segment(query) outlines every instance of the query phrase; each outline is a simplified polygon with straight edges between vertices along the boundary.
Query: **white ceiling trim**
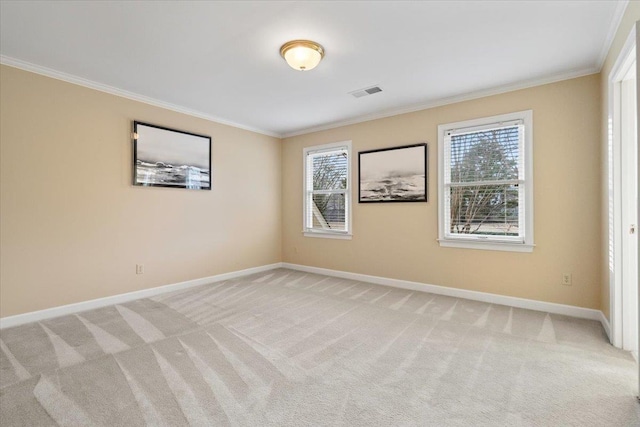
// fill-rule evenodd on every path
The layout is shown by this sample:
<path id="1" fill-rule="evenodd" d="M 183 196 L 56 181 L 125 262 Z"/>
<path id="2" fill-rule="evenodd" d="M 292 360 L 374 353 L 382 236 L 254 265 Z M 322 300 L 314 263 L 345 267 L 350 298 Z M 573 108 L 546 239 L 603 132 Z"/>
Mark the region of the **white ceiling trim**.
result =
<path id="1" fill-rule="evenodd" d="M 457 103 L 486 97 L 529 88 L 599 73 L 600 68 L 590 68 L 558 74 L 544 78 L 530 80 L 514 84 L 500 86 L 489 89 L 472 92 L 457 96 L 432 101 L 415 105 L 357 117 L 352 119 L 341 121 L 332 122 L 327 124 L 300 130 L 283 134 L 281 138 L 287 138 L 340 127 L 364 122 L 428 109 Z"/>
<path id="2" fill-rule="evenodd" d="M 281 139 L 283 135 L 272 132 L 237 123 L 181 106 L 156 99 L 100 83 L 70 74 L 24 61 L 4 55 L 0 55 L 0 64 L 9 66 L 42 75 L 52 78 L 103 92 L 125 98 L 184 114 L 221 124 Z"/>
<path id="3" fill-rule="evenodd" d="M 624 0 L 617 3 L 615 11 L 612 19 L 610 25 L 606 38 L 598 58 L 598 62 L 597 62 L 599 70 L 601 70 L 603 66 L 614 39 L 623 17 L 629 2 L 629 0 Z"/>
<path id="4" fill-rule="evenodd" d="M 117 88 L 80 77 L 3 55 L 0 55 L 0 64 L 6 65 L 103 92 L 177 112 L 214 122 L 253 132 L 282 139 L 317 132 L 360 123 L 452 104 L 500 94 L 598 73 L 600 68 L 592 68 L 563 73 L 540 79 L 535 79 L 513 84 L 500 86 L 485 90 L 477 91 L 461 95 L 413 105 L 329 123 L 282 134 L 272 132 L 218 118 L 198 111 Z"/>

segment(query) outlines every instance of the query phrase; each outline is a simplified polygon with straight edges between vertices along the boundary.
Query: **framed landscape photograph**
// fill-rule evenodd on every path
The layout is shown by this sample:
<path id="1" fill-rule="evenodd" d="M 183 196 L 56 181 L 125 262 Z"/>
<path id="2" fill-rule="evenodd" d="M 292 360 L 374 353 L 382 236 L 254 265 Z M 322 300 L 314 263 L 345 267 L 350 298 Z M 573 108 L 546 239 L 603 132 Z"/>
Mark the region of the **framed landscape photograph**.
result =
<path id="1" fill-rule="evenodd" d="M 416 144 L 359 152 L 358 162 L 359 166 L 359 203 L 408 202 L 427 202 L 427 143 Z"/>
<path id="2" fill-rule="evenodd" d="M 199 135 L 135 121 L 134 125 L 133 152 L 133 184 L 137 186 L 167 187 L 206 190 L 211 190 L 211 137 Z"/>

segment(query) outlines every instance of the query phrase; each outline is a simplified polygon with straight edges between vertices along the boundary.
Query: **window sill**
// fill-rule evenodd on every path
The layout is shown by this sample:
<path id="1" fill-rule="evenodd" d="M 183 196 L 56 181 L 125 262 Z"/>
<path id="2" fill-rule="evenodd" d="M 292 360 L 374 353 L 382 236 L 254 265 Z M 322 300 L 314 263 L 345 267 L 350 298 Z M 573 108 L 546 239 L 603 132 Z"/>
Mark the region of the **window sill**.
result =
<path id="1" fill-rule="evenodd" d="M 304 231 L 303 233 L 305 237 L 322 238 L 334 239 L 351 240 L 352 238 L 352 234 L 347 234 L 329 233 Z"/>
<path id="2" fill-rule="evenodd" d="M 483 250 L 503 251 L 512 252 L 525 252 L 532 253 L 535 246 L 534 244 L 511 243 L 507 242 L 487 242 L 464 240 L 442 239 L 437 239 L 441 247 L 461 248 Z"/>

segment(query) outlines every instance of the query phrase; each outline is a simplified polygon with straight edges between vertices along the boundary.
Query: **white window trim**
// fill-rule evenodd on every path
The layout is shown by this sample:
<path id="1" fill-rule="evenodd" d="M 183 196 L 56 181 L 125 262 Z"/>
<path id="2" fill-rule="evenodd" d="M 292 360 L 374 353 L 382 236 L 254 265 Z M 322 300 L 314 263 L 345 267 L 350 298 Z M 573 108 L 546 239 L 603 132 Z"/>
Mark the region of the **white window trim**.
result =
<path id="1" fill-rule="evenodd" d="M 333 143 L 307 147 L 303 148 L 303 183 L 302 187 L 303 193 L 302 203 L 303 235 L 307 237 L 337 239 L 351 240 L 353 235 L 352 232 L 352 213 L 353 209 L 352 198 L 352 181 L 351 177 L 352 173 L 352 143 L 350 140 Z M 307 154 L 310 152 L 335 149 L 340 147 L 347 147 L 348 159 L 347 187 L 345 192 L 346 210 L 345 221 L 346 219 L 346 231 L 332 231 L 332 232 L 308 228 L 306 227 L 307 209 L 307 190 L 306 186 L 307 182 Z"/>
<path id="2" fill-rule="evenodd" d="M 517 252 L 532 252 L 534 247 L 534 215 L 533 194 L 534 190 L 533 171 L 533 114 L 532 110 L 530 110 L 458 122 L 438 125 L 438 241 L 441 247 L 446 247 Z M 525 199 L 525 210 L 524 243 L 493 240 L 486 240 L 482 238 L 446 237 L 445 229 L 445 179 L 444 175 L 445 167 L 444 161 L 445 153 L 445 133 L 453 129 L 478 127 L 501 122 L 508 122 L 514 120 L 523 120 L 525 129 L 524 135 Z"/>

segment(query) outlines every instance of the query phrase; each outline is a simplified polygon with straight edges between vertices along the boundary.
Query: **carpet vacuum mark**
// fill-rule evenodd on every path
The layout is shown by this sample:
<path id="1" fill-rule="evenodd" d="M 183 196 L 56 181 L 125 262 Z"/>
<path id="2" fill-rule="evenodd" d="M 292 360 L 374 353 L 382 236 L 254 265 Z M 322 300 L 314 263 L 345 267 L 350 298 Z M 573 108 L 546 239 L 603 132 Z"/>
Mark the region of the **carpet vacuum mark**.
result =
<path id="1" fill-rule="evenodd" d="M 637 367 L 630 355 L 609 345 L 599 322 L 394 288 L 283 269 L 267 272 L 25 325 L 0 331 L 0 425 L 5 426 L 287 426 L 310 425 L 387 426 L 408 425 L 458 426 L 640 426 L 640 405 L 635 401 Z"/>

